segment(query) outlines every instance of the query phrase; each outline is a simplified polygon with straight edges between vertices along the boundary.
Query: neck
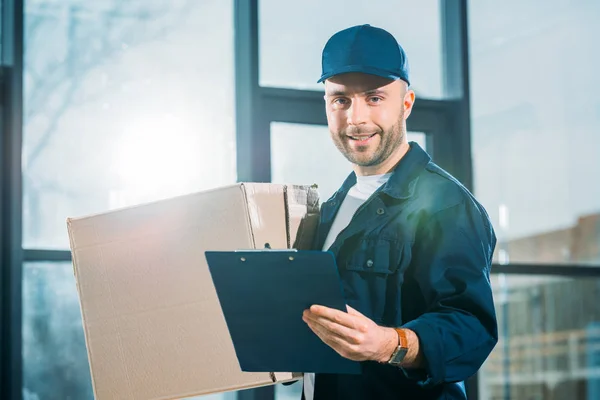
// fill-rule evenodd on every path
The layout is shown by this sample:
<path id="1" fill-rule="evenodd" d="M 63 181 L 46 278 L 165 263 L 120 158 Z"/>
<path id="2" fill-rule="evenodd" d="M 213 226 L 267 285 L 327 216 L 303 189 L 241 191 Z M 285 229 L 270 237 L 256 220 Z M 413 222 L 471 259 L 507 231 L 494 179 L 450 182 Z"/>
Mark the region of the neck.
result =
<path id="1" fill-rule="evenodd" d="M 366 166 L 354 165 L 354 170 L 357 176 L 363 176 L 380 175 L 392 172 L 400 161 L 408 151 L 410 147 L 407 141 L 403 141 L 396 151 L 389 156 L 386 160 L 379 164 L 371 166 Z"/>

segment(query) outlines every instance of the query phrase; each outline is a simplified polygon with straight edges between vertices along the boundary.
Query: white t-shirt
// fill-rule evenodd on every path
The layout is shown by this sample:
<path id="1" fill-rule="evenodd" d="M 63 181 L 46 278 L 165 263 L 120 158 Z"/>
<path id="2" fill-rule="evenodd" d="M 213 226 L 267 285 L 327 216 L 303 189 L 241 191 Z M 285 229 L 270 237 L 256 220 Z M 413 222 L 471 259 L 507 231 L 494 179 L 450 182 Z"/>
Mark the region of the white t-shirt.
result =
<path id="1" fill-rule="evenodd" d="M 377 189 L 387 182 L 392 173 L 368 176 L 357 176 L 357 182 L 350 190 L 342 203 L 324 243 L 323 250 L 327 251 L 334 242 L 340 232 L 347 227 L 358 209 Z M 306 373 L 303 379 L 304 391 L 306 400 L 313 400 L 315 379 L 315 374 L 311 373 Z"/>

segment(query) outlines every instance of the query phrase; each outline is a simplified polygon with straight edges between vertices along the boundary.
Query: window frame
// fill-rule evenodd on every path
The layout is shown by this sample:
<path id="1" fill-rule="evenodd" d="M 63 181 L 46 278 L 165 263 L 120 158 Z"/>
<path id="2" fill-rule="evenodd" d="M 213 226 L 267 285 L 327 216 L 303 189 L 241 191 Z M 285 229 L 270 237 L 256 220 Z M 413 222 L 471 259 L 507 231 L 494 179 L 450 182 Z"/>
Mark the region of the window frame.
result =
<path id="1" fill-rule="evenodd" d="M 0 393 L 4 393 L 9 399 L 20 399 L 22 395 L 22 316 L 22 266 L 23 260 L 22 237 L 22 185 L 21 178 L 22 115 L 23 84 L 22 80 L 23 62 L 23 0 L 1 0 L 1 24 L 0 107 L 1 118 L 0 133 L 0 172 L 2 176 L 0 188 Z"/>

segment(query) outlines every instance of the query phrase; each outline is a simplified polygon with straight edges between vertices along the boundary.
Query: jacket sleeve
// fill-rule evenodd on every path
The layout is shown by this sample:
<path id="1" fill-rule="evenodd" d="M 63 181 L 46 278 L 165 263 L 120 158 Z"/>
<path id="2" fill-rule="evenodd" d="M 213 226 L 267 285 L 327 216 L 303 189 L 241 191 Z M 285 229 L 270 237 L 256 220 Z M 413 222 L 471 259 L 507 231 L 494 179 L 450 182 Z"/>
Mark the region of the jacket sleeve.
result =
<path id="1" fill-rule="evenodd" d="M 496 238 L 485 210 L 474 203 L 468 202 L 449 207 L 433 214 L 421 228 L 413 248 L 414 278 L 419 287 L 418 291 L 429 311 L 402 326 L 414 331 L 419 338 L 420 347 L 426 361 L 426 371 L 404 370 L 405 375 L 422 386 L 429 386 L 447 382 L 463 381 L 475 374 L 492 351 L 498 340 L 497 323 L 489 275 Z"/>

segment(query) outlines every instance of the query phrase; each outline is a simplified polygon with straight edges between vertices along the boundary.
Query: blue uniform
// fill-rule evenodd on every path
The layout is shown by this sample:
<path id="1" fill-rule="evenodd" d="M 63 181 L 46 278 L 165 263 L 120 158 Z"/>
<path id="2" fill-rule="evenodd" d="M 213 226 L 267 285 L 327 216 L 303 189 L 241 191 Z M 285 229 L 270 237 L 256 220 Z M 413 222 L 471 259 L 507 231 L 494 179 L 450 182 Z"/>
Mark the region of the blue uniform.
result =
<path id="1" fill-rule="evenodd" d="M 410 143 L 411 148 L 398 164 L 388 182 L 381 187 L 360 207 L 348 227 L 341 232 L 330 248 L 335 255 L 348 304 L 382 326 L 410 328 L 418 335 L 427 365 L 425 370 L 407 370 L 375 362 L 362 362 L 362 375 L 316 374 L 314 400 L 358 399 L 466 399 L 463 382 L 476 373 L 497 343 L 497 322 L 489 277 L 496 237 L 487 213 L 467 189 L 448 173 L 432 162 L 428 154 L 415 143 Z M 338 210 L 348 191 L 357 181 L 353 172 L 334 195 L 322 205 L 321 217 L 315 243 L 315 249 L 321 249 Z"/>

